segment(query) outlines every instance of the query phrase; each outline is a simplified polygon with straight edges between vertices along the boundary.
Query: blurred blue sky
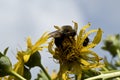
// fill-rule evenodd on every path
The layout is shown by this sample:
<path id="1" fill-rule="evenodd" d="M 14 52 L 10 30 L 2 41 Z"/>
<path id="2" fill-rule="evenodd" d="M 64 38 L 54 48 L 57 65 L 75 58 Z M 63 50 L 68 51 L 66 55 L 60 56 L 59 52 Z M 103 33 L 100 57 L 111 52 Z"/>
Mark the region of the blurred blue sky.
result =
<path id="1" fill-rule="evenodd" d="M 0 46 L 0 51 L 2 51 L 8 46 L 10 47 L 8 55 L 13 61 L 13 65 L 16 62 L 15 57 L 15 56 L 17 49 L 20 50 L 24 50 L 26 45 L 26 38 L 30 35 L 34 43 L 45 31 L 53 31 L 54 29 L 53 25 L 60 25 L 58 26 L 67 25 L 65 24 L 73 25 L 72 22 L 72 20 L 78 22 L 80 28 L 89 22 L 92 24 L 91 29 L 96 28 L 102 28 L 104 32 L 103 37 L 103 39 L 105 39 L 107 35 L 120 33 L 119 26 L 120 28 L 120 4 L 120 0 L 58 0 L 60 1 L 54 0 L 0 0 Z M 50 57 L 52 56 L 47 53 L 47 49 L 46 51 L 43 51 L 42 57 L 44 65 L 48 67 L 49 68 L 50 67 L 54 68 L 57 66 L 58 68 L 58 65 L 54 66 L 54 63 L 52 59 L 48 57 Z M 100 43 L 99 47 L 96 47 L 95 51 L 101 55 L 102 56 L 107 54 L 103 53 L 100 49 L 101 45 Z"/>

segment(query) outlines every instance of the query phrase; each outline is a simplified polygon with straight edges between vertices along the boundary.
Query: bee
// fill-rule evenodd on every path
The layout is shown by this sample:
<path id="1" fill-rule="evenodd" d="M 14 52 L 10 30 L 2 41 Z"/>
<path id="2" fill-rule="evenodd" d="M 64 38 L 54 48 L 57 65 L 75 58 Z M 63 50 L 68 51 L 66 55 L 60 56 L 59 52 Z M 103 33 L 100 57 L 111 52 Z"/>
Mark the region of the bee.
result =
<path id="1" fill-rule="evenodd" d="M 59 29 L 50 33 L 50 37 L 53 37 L 55 39 L 55 43 L 56 47 L 61 48 L 62 48 L 65 46 L 62 44 L 66 42 L 67 43 L 69 42 L 72 43 L 72 40 L 76 40 L 74 39 L 77 34 L 77 31 L 76 30 L 71 27 L 73 26 L 68 25 L 64 25 L 66 26 L 63 26 Z M 84 41 L 82 45 L 85 46 L 87 46 L 89 43 L 89 38 L 87 37 Z M 68 41 L 66 41 L 66 40 L 67 40 Z"/>
<path id="2" fill-rule="evenodd" d="M 55 45 L 59 48 L 63 48 L 64 47 L 63 43 L 68 42 L 65 40 L 69 40 L 67 41 L 72 43 L 71 39 L 75 39 L 74 38 L 76 34 L 76 30 L 73 29 L 72 26 L 68 25 L 64 25 L 66 26 L 62 26 L 61 29 L 55 31 L 50 33 L 50 36 L 54 38 L 55 40 Z"/>

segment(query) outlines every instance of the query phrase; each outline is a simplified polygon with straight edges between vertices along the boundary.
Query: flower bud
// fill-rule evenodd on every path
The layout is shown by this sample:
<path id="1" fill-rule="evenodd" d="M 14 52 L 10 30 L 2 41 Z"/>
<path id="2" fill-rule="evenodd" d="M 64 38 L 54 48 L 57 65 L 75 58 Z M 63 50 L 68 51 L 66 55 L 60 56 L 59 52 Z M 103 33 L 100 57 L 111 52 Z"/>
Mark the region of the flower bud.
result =
<path id="1" fill-rule="evenodd" d="M 38 51 L 34 53 L 30 56 L 30 57 L 27 63 L 24 64 L 30 68 L 41 65 L 41 57 L 39 52 Z"/>
<path id="2" fill-rule="evenodd" d="M 12 65 L 8 57 L 4 55 L 0 52 L 0 77 L 5 77 L 3 76 L 9 75 L 12 70 Z M 6 47 L 5 51 L 7 49 Z M 6 51 L 5 52 L 6 54 Z"/>

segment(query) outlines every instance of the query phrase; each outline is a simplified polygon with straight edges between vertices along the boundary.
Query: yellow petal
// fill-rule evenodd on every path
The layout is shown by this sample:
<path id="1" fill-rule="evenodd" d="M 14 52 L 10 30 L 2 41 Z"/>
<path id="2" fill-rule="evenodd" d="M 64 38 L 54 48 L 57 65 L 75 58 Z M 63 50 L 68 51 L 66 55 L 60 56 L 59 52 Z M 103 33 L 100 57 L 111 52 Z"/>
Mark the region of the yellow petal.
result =
<path id="1" fill-rule="evenodd" d="M 27 47 L 29 48 L 33 47 L 32 46 L 31 38 L 29 36 L 27 39 Z"/>
<path id="2" fill-rule="evenodd" d="M 80 61 L 83 65 L 87 66 L 91 64 L 90 63 L 83 59 L 80 59 Z"/>
<path id="3" fill-rule="evenodd" d="M 94 32 L 97 32 L 99 30 L 91 30 L 87 32 L 86 32 L 82 38 L 78 40 L 80 41 L 77 43 L 77 47 L 80 47 L 83 43 L 84 41 L 88 36 L 89 35 Z"/>
<path id="4" fill-rule="evenodd" d="M 35 44 L 32 48 L 32 51 L 35 52 L 36 52 L 36 48 L 45 43 L 47 40 L 49 36 L 47 33 L 44 33 L 42 36 Z"/>
<path id="5" fill-rule="evenodd" d="M 29 59 L 31 55 L 29 54 L 27 54 L 23 56 L 24 62 L 26 63 Z"/>
<path id="6" fill-rule="evenodd" d="M 101 40 L 102 36 L 102 32 L 104 32 L 99 28 L 95 37 L 94 38 L 93 42 L 91 43 L 98 44 Z"/>
<path id="7" fill-rule="evenodd" d="M 24 70 L 24 62 L 23 62 L 20 61 L 16 63 L 13 70 L 19 74 L 23 76 Z"/>
<path id="8" fill-rule="evenodd" d="M 94 48 L 101 40 L 102 34 L 102 30 L 100 29 L 98 29 L 98 32 L 96 29 L 97 33 L 96 36 L 95 36 L 93 41 L 84 48 L 88 48 L 86 49 Z"/>
<path id="9" fill-rule="evenodd" d="M 81 80 L 82 75 L 82 71 L 80 75 L 79 73 L 77 76 L 77 80 Z"/>
<path id="10" fill-rule="evenodd" d="M 67 80 L 68 78 L 65 72 L 63 75 L 62 73 L 62 80 Z"/>
<path id="11" fill-rule="evenodd" d="M 31 38 L 29 36 L 27 39 L 27 48 L 31 48 L 32 46 Z"/>
<path id="12" fill-rule="evenodd" d="M 82 36 L 85 32 L 87 28 L 89 28 L 91 24 L 89 23 L 83 27 L 80 31 L 79 36 Z"/>
<path id="13" fill-rule="evenodd" d="M 87 32 L 86 32 L 83 37 L 81 41 L 79 42 L 83 43 L 86 38 L 92 33 L 97 32 L 97 30 L 91 30 Z"/>
<path id="14" fill-rule="evenodd" d="M 23 61 L 23 57 L 25 53 L 24 51 L 18 51 L 17 53 L 17 57 L 16 57 L 18 60 L 22 62 Z"/>
<path id="15" fill-rule="evenodd" d="M 57 76 L 57 72 L 54 70 L 53 69 L 51 76 L 52 79 L 54 80 Z"/>
<path id="16" fill-rule="evenodd" d="M 89 49 L 94 47 L 98 44 L 91 43 L 89 44 L 85 47 L 83 48 Z"/>
<path id="17" fill-rule="evenodd" d="M 90 50 L 88 50 L 84 48 L 81 50 L 81 55 L 92 55 L 96 58 L 93 59 L 96 60 L 98 63 L 100 59 L 96 53 Z"/>
<path id="18" fill-rule="evenodd" d="M 90 27 L 91 24 L 89 23 L 83 27 L 80 31 L 78 36 L 77 37 L 76 44 L 79 44 L 83 36 L 83 34 L 84 34 L 86 29 Z"/>
<path id="19" fill-rule="evenodd" d="M 23 76 L 24 72 L 24 65 L 23 61 L 21 61 L 17 62 L 14 66 L 14 69 L 13 70 L 20 75 Z M 10 77 L 6 77 L 8 78 L 3 80 L 16 80 L 16 77 L 12 76 L 8 76 Z M 1 79 L 0 78 L 0 80 L 1 80 Z"/>

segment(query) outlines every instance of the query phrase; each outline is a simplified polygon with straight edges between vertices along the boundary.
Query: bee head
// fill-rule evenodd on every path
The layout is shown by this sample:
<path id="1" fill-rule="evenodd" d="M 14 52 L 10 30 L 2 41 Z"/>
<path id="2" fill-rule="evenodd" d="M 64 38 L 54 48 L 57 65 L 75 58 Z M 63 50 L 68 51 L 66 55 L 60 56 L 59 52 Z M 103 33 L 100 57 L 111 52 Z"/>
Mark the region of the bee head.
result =
<path id="1" fill-rule="evenodd" d="M 72 28 L 70 25 L 64 25 L 66 26 L 62 26 L 61 33 L 65 36 L 70 36 L 74 37 L 76 35 L 76 31 L 73 29 Z"/>

